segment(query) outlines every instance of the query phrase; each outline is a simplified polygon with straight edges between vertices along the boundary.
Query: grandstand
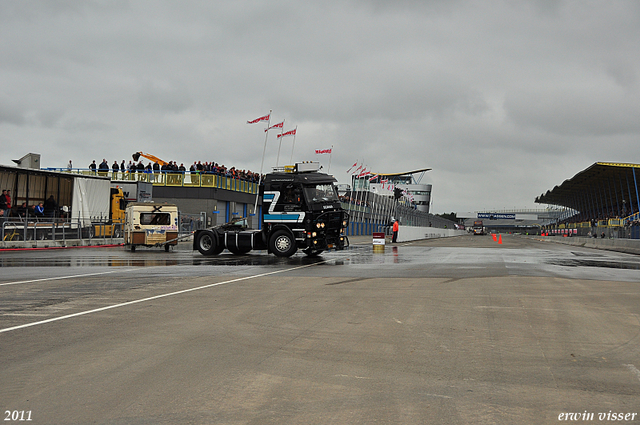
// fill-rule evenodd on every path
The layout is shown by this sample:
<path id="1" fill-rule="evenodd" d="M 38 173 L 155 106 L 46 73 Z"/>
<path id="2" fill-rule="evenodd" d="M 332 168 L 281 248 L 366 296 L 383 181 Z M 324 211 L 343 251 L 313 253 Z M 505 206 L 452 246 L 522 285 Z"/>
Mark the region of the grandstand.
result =
<path id="1" fill-rule="evenodd" d="M 638 180 L 640 176 L 640 164 L 597 162 L 564 182 L 536 198 L 536 203 L 558 206 L 565 209 L 564 214 L 556 220 L 542 228 L 551 234 L 566 234 L 574 236 L 593 236 L 640 239 L 640 198 L 638 194 Z"/>

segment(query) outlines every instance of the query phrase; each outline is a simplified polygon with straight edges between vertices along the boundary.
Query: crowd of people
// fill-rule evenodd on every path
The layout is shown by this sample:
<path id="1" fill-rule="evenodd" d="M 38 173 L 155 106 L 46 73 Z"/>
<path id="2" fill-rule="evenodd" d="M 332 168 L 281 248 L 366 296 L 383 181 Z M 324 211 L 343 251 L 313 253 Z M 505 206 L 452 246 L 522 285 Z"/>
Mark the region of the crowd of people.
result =
<path id="1" fill-rule="evenodd" d="M 178 166 L 176 161 L 170 161 L 162 166 L 158 161 L 154 162 L 150 161 L 145 165 L 141 159 L 139 162 L 129 161 L 127 165 L 123 159 L 120 164 L 116 161 L 110 166 L 105 158 L 100 164 L 96 164 L 95 160 L 89 165 L 89 169 L 99 175 L 105 175 L 109 172 L 132 173 L 170 173 L 213 174 L 219 176 L 242 180 L 254 183 L 258 183 L 260 179 L 260 174 L 249 170 L 239 169 L 235 167 L 228 168 L 215 162 L 208 162 L 196 161 L 187 169 L 183 162 Z M 71 159 L 67 167 L 69 170 L 73 169 Z"/>
<path id="2" fill-rule="evenodd" d="M 3 188 L 0 198 L 0 218 L 4 218 L 4 219 L 12 217 L 16 218 L 35 217 L 47 217 L 51 218 L 55 216 L 58 206 L 53 195 L 43 201 L 40 201 L 32 205 L 27 205 L 27 202 L 22 202 L 20 206 L 14 205 L 12 204 L 11 191 Z"/>

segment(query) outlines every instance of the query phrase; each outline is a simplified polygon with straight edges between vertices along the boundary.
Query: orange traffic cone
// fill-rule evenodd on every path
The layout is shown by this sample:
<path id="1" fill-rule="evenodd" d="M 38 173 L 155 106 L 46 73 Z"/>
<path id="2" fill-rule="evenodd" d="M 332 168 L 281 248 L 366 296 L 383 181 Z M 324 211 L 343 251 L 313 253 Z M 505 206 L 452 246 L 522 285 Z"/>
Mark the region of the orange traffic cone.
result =
<path id="1" fill-rule="evenodd" d="M 497 238 L 496 234 L 492 234 L 492 235 L 494 242 L 497 242 Z"/>
<path id="2" fill-rule="evenodd" d="M 501 234 L 499 237 L 498 244 L 502 244 L 502 239 Z"/>

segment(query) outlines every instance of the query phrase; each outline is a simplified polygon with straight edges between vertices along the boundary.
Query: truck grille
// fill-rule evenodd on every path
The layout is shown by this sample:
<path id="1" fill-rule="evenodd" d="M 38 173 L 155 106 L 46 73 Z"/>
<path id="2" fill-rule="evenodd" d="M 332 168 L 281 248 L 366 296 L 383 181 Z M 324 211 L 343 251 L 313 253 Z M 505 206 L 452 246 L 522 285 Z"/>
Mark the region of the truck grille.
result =
<path id="1" fill-rule="evenodd" d="M 340 211 L 332 211 L 321 214 L 316 221 L 320 222 L 321 221 L 325 223 L 325 229 L 341 229 L 343 220 L 346 219 L 347 214 Z"/>

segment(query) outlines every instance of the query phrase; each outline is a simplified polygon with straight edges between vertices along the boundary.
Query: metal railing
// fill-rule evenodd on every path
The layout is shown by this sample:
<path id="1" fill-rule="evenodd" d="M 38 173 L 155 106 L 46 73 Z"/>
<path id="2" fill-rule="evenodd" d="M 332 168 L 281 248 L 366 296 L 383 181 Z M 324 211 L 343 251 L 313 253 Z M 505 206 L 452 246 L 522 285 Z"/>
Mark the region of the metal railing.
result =
<path id="1" fill-rule="evenodd" d="M 102 217 L 92 217 L 91 220 L 36 217 L 18 217 L 0 218 L 0 247 L 6 248 L 11 247 L 29 247 L 62 246 L 82 244 L 120 244 L 124 242 L 124 223 L 109 223 Z M 194 214 L 179 213 L 179 236 L 185 236 L 206 227 L 206 213 Z"/>
<path id="2" fill-rule="evenodd" d="M 149 172 L 145 170 L 140 172 L 104 171 L 74 168 L 76 169 L 47 168 L 46 170 L 76 174 L 88 176 L 95 176 L 108 177 L 114 180 L 138 181 L 151 183 L 155 186 L 180 187 L 196 187 L 215 188 L 245 193 L 254 194 L 258 193 L 258 183 L 251 181 L 242 179 L 223 176 L 217 174 L 202 172 L 155 171 Z"/>
<path id="3" fill-rule="evenodd" d="M 2 247 L 17 246 L 35 246 L 55 244 L 66 245 L 69 240 L 86 241 L 104 244 L 118 244 L 123 242 L 124 227 L 123 223 L 111 223 L 94 221 L 89 225 L 87 220 L 77 219 L 77 220 L 54 218 L 26 217 L 11 217 L 0 219 L 0 243 Z"/>
<path id="4" fill-rule="evenodd" d="M 192 233 L 196 230 L 204 229 L 206 226 L 206 213 L 202 212 L 201 214 L 196 214 L 179 213 L 179 236 L 183 236 Z"/>

